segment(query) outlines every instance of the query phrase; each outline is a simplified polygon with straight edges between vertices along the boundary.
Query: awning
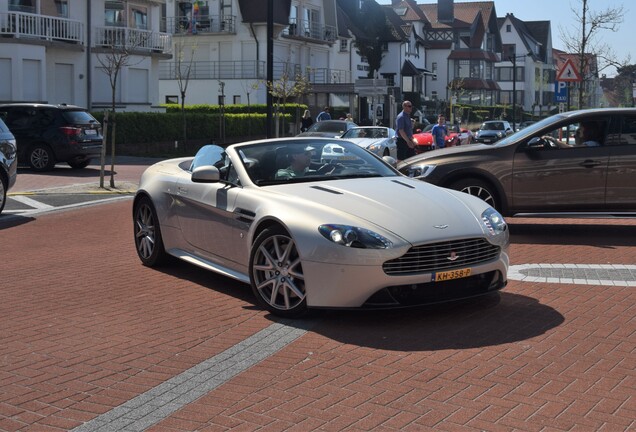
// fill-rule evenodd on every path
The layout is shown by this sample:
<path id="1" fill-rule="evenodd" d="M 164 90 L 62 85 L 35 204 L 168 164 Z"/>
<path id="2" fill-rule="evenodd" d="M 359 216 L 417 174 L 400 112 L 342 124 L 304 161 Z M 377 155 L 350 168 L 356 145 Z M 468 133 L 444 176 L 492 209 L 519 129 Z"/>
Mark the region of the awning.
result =
<path id="1" fill-rule="evenodd" d="M 416 76 L 435 75 L 434 73 L 426 69 L 422 68 L 417 68 L 411 61 L 405 60 L 401 69 L 401 76 Z"/>

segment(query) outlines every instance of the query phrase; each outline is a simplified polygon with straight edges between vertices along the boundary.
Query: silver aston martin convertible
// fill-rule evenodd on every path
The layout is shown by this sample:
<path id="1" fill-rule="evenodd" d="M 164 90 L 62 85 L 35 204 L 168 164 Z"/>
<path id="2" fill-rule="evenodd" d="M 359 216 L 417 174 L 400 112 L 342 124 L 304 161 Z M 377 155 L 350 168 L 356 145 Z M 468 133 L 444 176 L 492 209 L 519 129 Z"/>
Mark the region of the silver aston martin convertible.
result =
<path id="1" fill-rule="evenodd" d="M 137 254 L 145 266 L 157 266 L 174 257 L 250 284 L 259 303 L 273 314 L 290 317 L 298 316 L 310 308 L 390 308 L 449 301 L 483 295 L 503 288 L 507 281 L 509 232 L 503 217 L 482 200 L 464 193 L 438 187 L 403 176 L 384 160 L 351 142 L 335 138 L 297 137 L 246 142 L 223 147 L 212 145 L 203 146 L 194 157 L 167 160 L 149 167 L 142 176 L 133 206 L 134 237 Z M 325 159 L 324 147 L 335 144 L 343 148 L 348 158 Z"/>

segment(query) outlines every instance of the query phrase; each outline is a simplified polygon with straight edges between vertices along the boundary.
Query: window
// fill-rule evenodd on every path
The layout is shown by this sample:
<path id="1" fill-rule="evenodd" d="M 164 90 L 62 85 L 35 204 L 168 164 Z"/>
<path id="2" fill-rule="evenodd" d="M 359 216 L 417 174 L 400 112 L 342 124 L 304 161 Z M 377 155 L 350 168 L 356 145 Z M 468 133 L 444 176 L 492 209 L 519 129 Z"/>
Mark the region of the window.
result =
<path id="1" fill-rule="evenodd" d="M 144 30 L 148 30 L 147 23 L 147 10 L 148 9 L 136 6 L 131 7 L 131 27 Z"/>
<path id="2" fill-rule="evenodd" d="M 340 39 L 340 52 L 344 52 L 348 51 L 348 40 L 346 39 Z"/>
<path id="3" fill-rule="evenodd" d="M 35 4 L 35 0 L 9 0 L 9 10 L 12 11 L 32 13 L 36 13 Z"/>
<path id="4" fill-rule="evenodd" d="M 125 17 L 125 7 L 123 1 L 105 1 L 105 26 L 126 26 Z"/>
<path id="5" fill-rule="evenodd" d="M 470 61 L 468 60 L 460 60 L 455 62 L 455 75 L 454 73 L 455 78 L 468 78 L 470 73 Z"/>
<path id="6" fill-rule="evenodd" d="M 165 103 L 168 104 L 177 104 L 179 103 L 179 99 L 178 96 L 174 95 L 166 95 L 165 98 Z"/>
<path id="7" fill-rule="evenodd" d="M 509 33 L 511 32 L 511 24 L 507 24 L 506 27 L 506 32 Z"/>
<path id="8" fill-rule="evenodd" d="M 233 104 L 235 104 L 236 105 L 241 103 L 241 96 L 239 95 L 234 95 L 233 98 Z"/>
<path id="9" fill-rule="evenodd" d="M 437 67 L 437 62 L 432 62 L 431 71 L 434 75 L 432 75 L 432 79 L 433 81 L 437 80 L 437 71 L 438 65 Z"/>

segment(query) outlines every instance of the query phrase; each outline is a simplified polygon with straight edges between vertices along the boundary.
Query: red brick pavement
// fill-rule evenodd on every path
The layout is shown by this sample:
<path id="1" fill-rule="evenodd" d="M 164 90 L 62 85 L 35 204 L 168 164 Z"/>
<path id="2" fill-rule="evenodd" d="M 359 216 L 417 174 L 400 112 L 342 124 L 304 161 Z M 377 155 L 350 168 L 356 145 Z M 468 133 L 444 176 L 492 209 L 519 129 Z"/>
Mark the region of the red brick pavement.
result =
<path id="1" fill-rule="evenodd" d="M 556 284 L 511 281 L 499 298 L 468 304 L 384 312 L 321 312 L 312 317 L 316 325 L 298 340 L 152 427 L 152 431 L 281 430 L 529 430 L 596 430 L 619 431 L 636 429 L 636 288 Z M 190 266 L 171 267 L 161 271 L 140 266 L 133 247 L 130 201 L 45 215 L 7 228 L 0 225 L 2 281 L 0 292 L 0 430 L 68 430 L 123 403 L 270 325 L 273 319 L 255 306 L 248 287 Z M 545 220 L 511 219 L 513 244 L 511 248 L 512 264 L 537 263 L 636 264 L 636 220 Z"/>

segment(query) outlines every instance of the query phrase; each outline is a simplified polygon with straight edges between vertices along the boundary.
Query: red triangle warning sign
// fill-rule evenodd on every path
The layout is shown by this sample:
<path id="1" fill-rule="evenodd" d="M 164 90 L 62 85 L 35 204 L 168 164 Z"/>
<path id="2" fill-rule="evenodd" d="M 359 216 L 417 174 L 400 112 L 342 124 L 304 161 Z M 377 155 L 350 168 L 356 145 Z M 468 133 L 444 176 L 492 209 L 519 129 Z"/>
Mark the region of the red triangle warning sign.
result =
<path id="1" fill-rule="evenodd" d="M 556 80 L 566 82 L 576 82 L 581 81 L 581 77 L 577 69 L 571 59 L 568 59 L 558 73 Z"/>

